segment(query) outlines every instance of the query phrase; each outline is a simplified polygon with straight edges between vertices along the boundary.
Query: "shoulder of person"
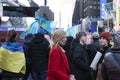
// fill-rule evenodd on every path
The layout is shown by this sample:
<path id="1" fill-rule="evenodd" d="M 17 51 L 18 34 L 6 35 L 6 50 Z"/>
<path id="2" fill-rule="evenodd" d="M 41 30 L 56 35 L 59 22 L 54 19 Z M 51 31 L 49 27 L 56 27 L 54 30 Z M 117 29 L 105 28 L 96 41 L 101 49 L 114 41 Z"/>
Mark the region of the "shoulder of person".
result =
<path id="1" fill-rule="evenodd" d="M 104 57 L 104 60 L 112 59 L 113 58 L 113 54 L 115 54 L 111 52 L 107 52 Z"/>
<path id="2" fill-rule="evenodd" d="M 107 52 L 104 57 L 112 56 L 113 53 L 111 52 Z"/>

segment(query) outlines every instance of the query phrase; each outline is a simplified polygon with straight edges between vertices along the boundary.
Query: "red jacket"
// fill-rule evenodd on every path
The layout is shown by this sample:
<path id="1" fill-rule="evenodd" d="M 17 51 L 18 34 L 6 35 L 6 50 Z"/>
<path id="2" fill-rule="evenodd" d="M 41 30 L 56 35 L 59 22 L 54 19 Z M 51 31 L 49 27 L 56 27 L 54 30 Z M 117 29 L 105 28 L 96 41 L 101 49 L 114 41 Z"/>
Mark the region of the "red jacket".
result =
<path id="1" fill-rule="evenodd" d="M 50 52 L 49 59 L 48 67 L 47 80 L 70 80 L 70 71 L 68 61 L 65 53 L 61 47 L 59 46 L 53 46 Z"/>

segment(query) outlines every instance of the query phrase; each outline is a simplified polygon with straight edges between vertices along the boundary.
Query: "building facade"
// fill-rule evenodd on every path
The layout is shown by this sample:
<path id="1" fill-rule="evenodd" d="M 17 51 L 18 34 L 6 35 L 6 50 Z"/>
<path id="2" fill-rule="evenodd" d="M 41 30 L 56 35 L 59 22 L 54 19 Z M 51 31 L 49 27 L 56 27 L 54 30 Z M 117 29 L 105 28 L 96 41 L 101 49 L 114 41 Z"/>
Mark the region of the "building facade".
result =
<path id="1" fill-rule="evenodd" d="M 84 0 L 84 10 L 83 8 L 84 12 L 84 17 L 97 18 L 99 18 L 100 14 L 100 0 Z"/>
<path id="2" fill-rule="evenodd" d="M 75 6 L 72 19 L 72 25 L 80 24 L 82 19 L 84 18 L 84 11 L 83 13 L 84 6 L 83 1 L 85 0 L 76 0 L 75 5 Z"/>
<path id="3" fill-rule="evenodd" d="M 110 2 L 114 1 L 112 0 L 107 0 L 107 3 Z"/>
<path id="4" fill-rule="evenodd" d="M 76 3 L 73 15 L 72 22 L 73 25 L 78 24 L 80 24 L 82 20 L 83 19 L 87 17 L 91 18 L 95 18 L 99 19 L 100 17 L 100 0 L 76 0 Z"/>

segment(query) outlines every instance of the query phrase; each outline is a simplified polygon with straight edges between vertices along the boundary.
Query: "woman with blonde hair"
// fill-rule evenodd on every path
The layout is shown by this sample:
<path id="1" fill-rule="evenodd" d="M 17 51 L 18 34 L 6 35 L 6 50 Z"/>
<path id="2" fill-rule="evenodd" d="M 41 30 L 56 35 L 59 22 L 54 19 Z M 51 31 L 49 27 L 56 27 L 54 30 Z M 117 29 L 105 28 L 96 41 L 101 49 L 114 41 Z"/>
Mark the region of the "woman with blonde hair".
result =
<path id="1" fill-rule="evenodd" d="M 65 45 L 67 39 L 65 35 L 66 35 L 66 32 L 62 30 L 58 30 L 53 34 L 52 38 L 53 44 L 51 48 L 49 56 L 48 71 L 47 76 L 47 80 L 73 80 L 71 79 L 70 78 L 70 70 L 68 62 L 64 49 L 62 48 L 64 44 Z"/>

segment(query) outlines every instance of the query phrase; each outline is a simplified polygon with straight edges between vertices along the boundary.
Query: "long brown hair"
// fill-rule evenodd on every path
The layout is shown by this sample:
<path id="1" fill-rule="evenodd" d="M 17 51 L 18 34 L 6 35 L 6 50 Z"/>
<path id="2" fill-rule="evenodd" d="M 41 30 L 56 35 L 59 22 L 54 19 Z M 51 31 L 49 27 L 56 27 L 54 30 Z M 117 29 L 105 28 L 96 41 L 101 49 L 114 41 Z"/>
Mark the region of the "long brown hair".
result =
<path id="1" fill-rule="evenodd" d="M 9 30 L 7 33 L 6 43 L 11 42 L 17 41 L 15 39 L 17 34 L 15 30 Z"/>

